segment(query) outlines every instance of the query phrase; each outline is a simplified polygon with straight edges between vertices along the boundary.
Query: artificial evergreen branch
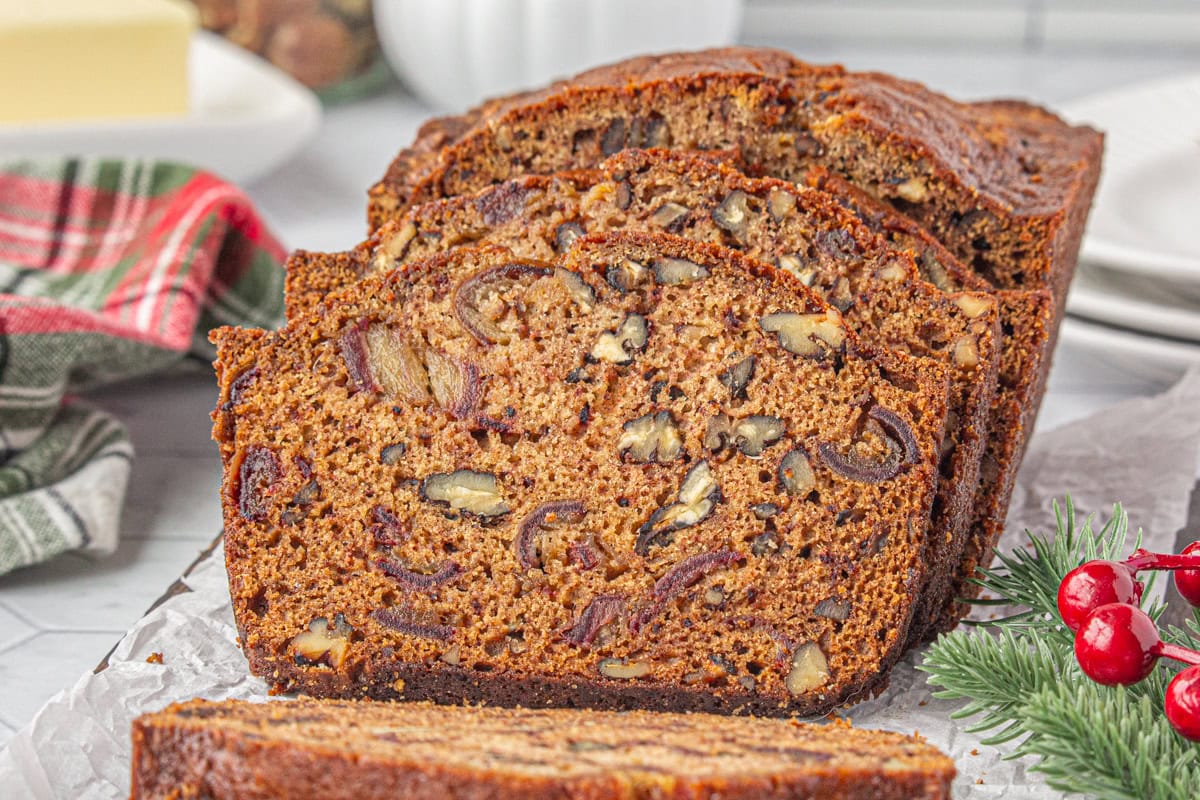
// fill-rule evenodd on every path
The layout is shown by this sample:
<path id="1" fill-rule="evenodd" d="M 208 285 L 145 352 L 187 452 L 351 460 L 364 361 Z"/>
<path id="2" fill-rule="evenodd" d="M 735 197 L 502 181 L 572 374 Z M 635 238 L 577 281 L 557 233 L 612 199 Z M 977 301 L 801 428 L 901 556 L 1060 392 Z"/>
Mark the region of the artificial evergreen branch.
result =
<path id="1" fill-rule="evenodd" d="M 1019 717 L 1019 711 L 1029 697 L 1061 680 L 1064 673 L 1074 668 L 1074 660 L 1070 648 L 1055 640 L 1024 641 L 1011 631 L 1002 631 L 998 636 L 965 634 L 956 632 L 941 637 L 927 655 L 921 668 L 929 674 L 929 684 L 944 687 L 934 696 L 946 698 L 968 698 L 968 705 L 953 714 L 954 719 L 983 715 L 967 729 L 972 732 L 997 731 L 983 742 L 990 745 L 1005 743 L 1028 733 Z"/>
<path id="2" fill-rule="evenodd" d="M 1017 748 L 1019 754 L 1035 754 L 1042 759 L 1037 769 L 1046 775 L 1049 785 L 1064 791 L 1083 792 L 1107 799 L 1134 800 L 1157 798 L 1164 800 L 1185 800 L 1195 797 L 1200 784 L 1200 748 L 1177 735 L 1163 717 L 1161 702 L 1146 696 L 1137 697 L 1122 687 L 1104 687 L 1084 679 L 1047 686 L 1032 696 L 1021 712 L 1031 736 Z"/>
<path id="3" fill-rule="evenodd" d="M 1061 508 L 1055 504 L 1057 530 L 1053 538 L 1030 534 L 1033 549 L 998 555 L 999 566 L 983 572 L 979 584 L 992 598 L 978 603 L 1021 607 L 1013 616 L 977 623 L 981 630 L 943 635 L 930 648 L 921 667 L 932 686 L 942 687 L 934 696 L 969 701 L 954 717 L 978 717 L 969 730 L 991 732 L 986 744 L 1016 743 L 1008 757 L 1038 756 L 1036 767 L 1056 789 L 1122 800 L 1151 797 L 1171 800 L 1195 797 L 1200 786 L 1200 747 L 1178 736 L 1162 712 L 1165 688 L 1179 666 L 1164 662 L 1146 680 L 1125 689 L 1098 686 L 1082 675 L 1073 656 L 1073 635 L 1063 624 L 1057 608 L 1057 589 L 1064 576 L 1085 561 L 1100 558 L 1119 560 L 1128 550 L 1141 545 L 1140 532 L 1133 546 L 1127 548 L 1128 520 L 1121 506 L 1114 506 L 1112 518 L 1097 532 L 1090 517 L 1079 523 L 1069 497 Z M 1163 640 L 1193 648 L 1200 644 L 1200 610 L 1181 628 L 1172 626 L 1160 632 Z M 1144 608 L 1155 619 L 1162 613 L 1161 604 Z"/>

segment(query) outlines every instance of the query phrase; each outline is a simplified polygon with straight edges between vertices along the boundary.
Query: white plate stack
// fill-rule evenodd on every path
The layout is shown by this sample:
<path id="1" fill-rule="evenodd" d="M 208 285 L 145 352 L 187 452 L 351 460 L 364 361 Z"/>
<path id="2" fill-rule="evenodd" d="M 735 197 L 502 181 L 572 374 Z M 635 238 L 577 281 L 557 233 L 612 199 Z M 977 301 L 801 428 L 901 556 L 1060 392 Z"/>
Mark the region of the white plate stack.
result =
<path id="1" fill-rule="evenodd" d="M 1062 342 L 1088 351 L 1148 379 L 1169 381 L 1200 361 L 1200 74 L 1143 84 L 1088 98 L 1069 107 L 1071 121 L 1088 123 L 1106 132 L 1105 162 L 1074 282 L 1067 300 L 1067 318 L 1060 333 Z"/>

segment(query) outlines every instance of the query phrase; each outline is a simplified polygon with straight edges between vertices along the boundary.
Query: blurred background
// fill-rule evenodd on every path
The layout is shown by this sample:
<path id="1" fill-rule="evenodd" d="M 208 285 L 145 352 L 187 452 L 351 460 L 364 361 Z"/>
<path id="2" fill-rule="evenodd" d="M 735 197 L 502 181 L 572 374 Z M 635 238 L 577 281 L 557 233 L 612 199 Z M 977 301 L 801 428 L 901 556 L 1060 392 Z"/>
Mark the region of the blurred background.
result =
<path id="1" fill-rule="evenodd" d="M 237 232 L 270 276 L 236 318 L 263 325 L 278 321 L 282 255 L 290 248 L 336 251 L 351 248 L 364 236 L 366 192 L 430 115 L 460 111 L 488 96 L 539 85 L 587 67 L 636 53 L 736 43 L 782 47 L 812 62 L 834 62 L 914 79 L 959 99 L 1007 96 L 1029 99 L 1110 131 L 1105 182 L 1092 217 L 1089 241 L 1038 429 L 1049 429 L 1126 399 L 1152 394 L 1200 361 L 1200 253 L 1192 235 L 1200 185 L 1200 5 L 1196 0 L 744 0 L 110 0 L 0 0 L 0 163 L 56 158 L 62 181 L 78 181 L 93 157 L 166 159 L 179 165 L 192 184 L 226 198 L 210 215 Z M 167 372 L 77 391 L 125 434 L 124 464 L 107 542 L 0 575 L 0 744 L 28 721 L 47 698 L 90 668 L 220 531 L 219 464 L 209 437 L 209 414 L 215 398 L 202 314 L 188 323 Z M 27 285 L 32 269 L 18 265 L 3 273 L 6 293 Z M 112 102 L 86 114 L 84 100 L 103 94 Z M 0 212 L 0 233 L 26 230 Z M 162 77 L 158 106 L 144 84 Z M 115 43 L 106 56 L 87 49 L 102 42 Z M 6 437 L 5 459 L 19 448 Z"/>

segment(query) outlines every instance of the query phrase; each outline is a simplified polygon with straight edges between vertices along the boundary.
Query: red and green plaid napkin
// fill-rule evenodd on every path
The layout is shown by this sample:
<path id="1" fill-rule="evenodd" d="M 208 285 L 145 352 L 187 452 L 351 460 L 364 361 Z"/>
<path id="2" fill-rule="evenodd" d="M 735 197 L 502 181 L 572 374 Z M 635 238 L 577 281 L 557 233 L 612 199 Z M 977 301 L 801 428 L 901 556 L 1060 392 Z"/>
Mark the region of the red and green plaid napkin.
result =
<path id="1" fill-rule="evenodd" d="M 73 549 L 112 552 L 133 449 L 119 421 L 74 399 L 74 393 L 112 381 L 161 370 L 192 354 L 211 359 L 207 330 L 218 325 L 276 326 L 282 318 L 283 248 L 266 229 L 242 191 L 205 172 L 163 162 L 67 159 L 0 163 L 0 574 Z"/>

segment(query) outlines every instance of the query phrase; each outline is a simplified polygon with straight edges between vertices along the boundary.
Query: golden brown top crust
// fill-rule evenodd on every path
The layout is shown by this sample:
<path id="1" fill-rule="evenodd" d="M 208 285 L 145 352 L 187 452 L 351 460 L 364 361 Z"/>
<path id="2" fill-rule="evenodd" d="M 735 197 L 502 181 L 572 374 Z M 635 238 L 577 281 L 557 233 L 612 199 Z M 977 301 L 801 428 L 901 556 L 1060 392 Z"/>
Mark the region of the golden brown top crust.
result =
<path id="1" fill-rule="evenodd" d="M 386 761 L 398 769 L 416 770 L 435 762 L 448 771 L 474 772 L 502 786 L 506 778 L 559 783 L 621 776 L 634 797 L 645 797 L 686 780 L 703 784 L 729 780 L 730 787 L 771 777 L 785 786 L 806 776 L 836 780 L 851 776 L 873 776 L 882 788 L 898 777 L 920 773 L 934 782 L 949 782 L 956 770 L 950 759 L 918 737 L 851 727 L 847 724 L 801 724 L 790 721 L 632 711 L 623 713 L 566 709 L 509 709 L 300 699 L 268 703 L 190 701 L 141 717 L 134 723 L 143 741 L 156 730 L 198 733 L 215 730 L 233 739 L 247 738 L 344 758 Z"/>
<path id="2" fill-rule="evenodd" d="M 483 128 L 494 125 L 516 111 L 543 105 L 548 109 L 587 92 L 604 88 L 621 91 L 640 90 L 715 76 L 734 76 L 789 85 L 795 102 L 800 104 L 816 130 L 859 124 L 891 142 L 902 142 L 934 162 L 936 170 L 993 202 L 1001 212 L 1020 215 L 1055 215 L 1076 201 L 1084 174 L 1099 161 L 1103 137 L 1091 128 L 1070 126 L 1046 110 L 1018 101 L 958 103 L 920 84 L 877 73 L 848 73 L 839 65 L 809 65 L 782 51 L 747 47 L 641 57 L 595 69 L 541 89 L 489 101 L 461 116 L 437 119 L 423 127 L 413 145 L 399 154 L 373 193 L 377 197 L 390 194 L 402 198 L 439 161 L 440 150 Z"/>
<path id="3" fill-rule="evenodd" d="M 856 120 L 877 130 L 882 137 L 909 142 L 921 155 L 957 175 L 968 187 L 1001 203 L 1014 213 L 1033 216 L 1060 213 L 1076 191 L 1080 174 L 1099 159 L 1104 137 L 1087 126 L 1072 126 L 1047 110 L 1020 100 L 999 100 L 962 103 L 933 91 L 925 85 L 880 73 L 848 73 L 823 81 L 822 110 L 834 115 L 815 125 L 842 124 L 843 120 Z"/>
<path id="4" fill-rule="evenodd" d="M 768 48 L 731 47 L 699 51 L 642 56 L 588 70 L 542 88 L 486 100 L 480 105 L 461 114 L 435 118 L 422 125 L 413 144 L 401 152 L 390 165 L 383 180 L 385 184 L 404 185 L 430 167 L 440 149 L 460 139 L 474 129 L 491 123 L 514 109 L 546 101 L 564 92 L 610 87 L 617 88 L 684 79 L 692 80 L 708 75 L 740 75 L 780 79 L 810 74 L 837 75 L 843 70 L 839 65 L 817 67 L 800 62 L 784 51 Z"/>

